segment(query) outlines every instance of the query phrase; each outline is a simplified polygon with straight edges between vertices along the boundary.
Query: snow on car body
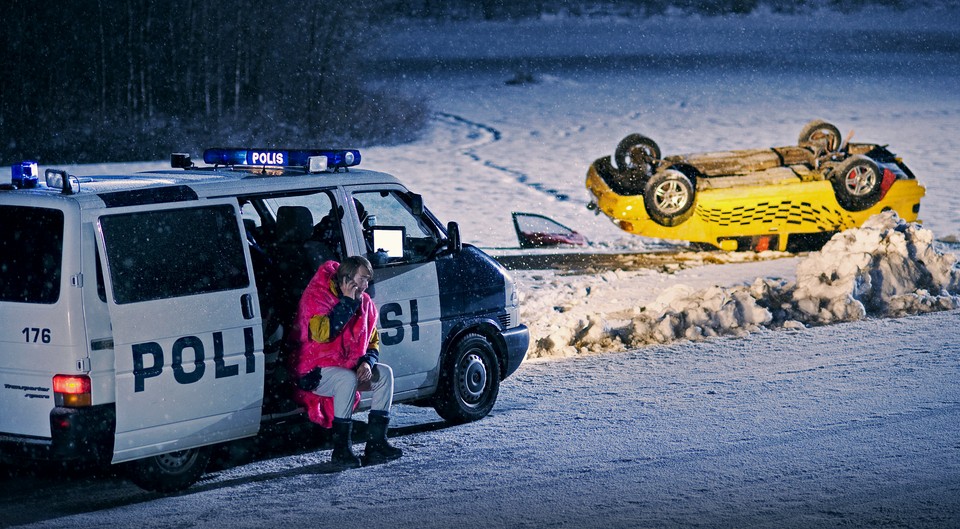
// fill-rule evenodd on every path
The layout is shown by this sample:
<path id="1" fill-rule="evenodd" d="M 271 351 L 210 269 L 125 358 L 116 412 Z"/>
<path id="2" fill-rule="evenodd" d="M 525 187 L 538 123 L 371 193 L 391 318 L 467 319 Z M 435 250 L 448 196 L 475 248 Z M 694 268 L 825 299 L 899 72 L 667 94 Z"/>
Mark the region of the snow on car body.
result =
<path id="1" fill-rule="evenodd" d="M 905 221 L 916 221 L 925 191 L 901 159 L 879 144 L 841 142 L 839 130 L 831 124 L 818 120 L 806 124 L 796 146 L 690 154 L 661 157 L 659 147 L 652 139 L 636 134 L 625 137 L 615 151 L 616 168 L 608 156 L 597 160 L 588 169 L 586 185 L 595 199 L 587 206 L 607 215 L 624 231 L 651 237 L 689 241 L 727 250 L 801 250 L 819 247 L 836 232 L 862 225 L 867 218 L 884 210 L 895 210 Z"/>
<path id="2" fill-rule="evenodd" d="M 262 423 L 304 418 L 305 414 L 293 401 L 284 359 L 289 349 L 286 339 L 303 288 L 323 261 L 364 254 L 374 263 L 375 279 L 371 292 L 380 312 L 381 356 L 396 372 L 395 401 L 432 404 L 441 416 L 456 423 L 483 418 L 496 402 L 500 381 L 518 368 L 526 353 L 530 335 L 519 321 L 518 295 L 505 269 L 477 248 L 461 243 L 456 222 L 444 227 L 400 181 L 385 173 L 353 169 L 360 159 L 359 151 L 292 151 L 209 149 L 203 156 L 209 167 L 197 168 L 187 155 L 173 155 L 172 170 L 81 178 L 48 168 L 44 186 L 38 182 L 36 163 L 15 165 L 12 179 L 0 183 L 0 410 L 0 458 L 15 461 L 28 457 L 129 462 L 130 477 L 143 488 L 168 491 L 187 487 L 202 475 L 211 445 L 257 434 Z"/>

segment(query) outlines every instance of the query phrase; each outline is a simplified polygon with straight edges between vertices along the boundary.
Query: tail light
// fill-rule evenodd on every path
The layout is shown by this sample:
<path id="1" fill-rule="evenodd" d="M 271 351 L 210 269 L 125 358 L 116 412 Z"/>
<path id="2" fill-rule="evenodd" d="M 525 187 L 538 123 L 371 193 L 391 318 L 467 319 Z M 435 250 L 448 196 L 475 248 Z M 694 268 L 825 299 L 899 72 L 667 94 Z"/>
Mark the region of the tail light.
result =
<path id="1" fill-rule="evenodd" d="M 56 406 L 72 407 L 81 407 L 92 405 L 91 391 L 91 382 L 88 376 L 84 375 L 56 375 L 53 379 L 53 384 L 55 403 Z"/>

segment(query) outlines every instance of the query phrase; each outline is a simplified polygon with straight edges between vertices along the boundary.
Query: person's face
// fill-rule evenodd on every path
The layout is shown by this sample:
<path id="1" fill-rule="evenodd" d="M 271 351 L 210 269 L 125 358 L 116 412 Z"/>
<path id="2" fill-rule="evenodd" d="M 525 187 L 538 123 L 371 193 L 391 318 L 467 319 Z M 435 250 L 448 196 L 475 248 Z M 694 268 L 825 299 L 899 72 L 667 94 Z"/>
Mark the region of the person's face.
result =
<path id="1" fill-rule="evenodd" d="M 367 289 L 372 278 L 370 272 L 361 267 L 350 277 L 344 279 L 345 283 L 352 288 L 356 288 L 358 292 L 363 292 Z"/>

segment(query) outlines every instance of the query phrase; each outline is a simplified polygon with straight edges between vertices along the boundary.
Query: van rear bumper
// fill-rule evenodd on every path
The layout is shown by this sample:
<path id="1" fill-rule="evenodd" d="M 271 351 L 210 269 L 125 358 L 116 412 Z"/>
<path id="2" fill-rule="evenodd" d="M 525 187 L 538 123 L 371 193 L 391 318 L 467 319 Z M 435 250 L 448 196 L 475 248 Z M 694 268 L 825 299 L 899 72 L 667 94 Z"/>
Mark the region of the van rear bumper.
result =
<path id="1" fill-rule="evenodd" d="M 506 364 L 503 378 L 508 377 L 517 370 L 522 362 L 525 358 L 529 345 L 529 331 L 525 324 L 505 330 L 500 333 L 506 353 Z"/>
<path id="2" fill-rule="evenodd" d="M 23 459 L 57 461 L 77 461 L 108 462 L 112 459 L 113 445 L 113 434 L 115 427 L 115 408 L 113 404 L 82 408 L 55 407 L 50 414 L 51 438 L 18 435 L 0 432 L 0 459 L 14 463 Z"/>

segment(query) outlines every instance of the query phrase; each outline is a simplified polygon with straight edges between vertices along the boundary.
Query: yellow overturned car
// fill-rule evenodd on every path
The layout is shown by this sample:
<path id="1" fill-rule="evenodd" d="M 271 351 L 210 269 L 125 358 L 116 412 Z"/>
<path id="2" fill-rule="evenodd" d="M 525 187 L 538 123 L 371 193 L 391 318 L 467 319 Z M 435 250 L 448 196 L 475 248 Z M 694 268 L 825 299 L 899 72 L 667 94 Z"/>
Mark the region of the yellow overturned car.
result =
<path id="1" fill-rule="evenodd" d="M 925 190 L 902 160 L 881 144 L 854 143 L 842 138 L 836 125 L 817 119 L 803 126 L 797 145 L 770 148 L 664 156 L 655 141 L 641 134 L 629 134 L 617 146 L 613 157 L 598 158 L 588 170 L 586 185 L 594 197 L 588 207 L 611 218 L 624 231 L 649 237 L 688 241 L 725 250 L 762 250 L 799 251 L 818 249 L 836 232 L 860 226 L 867 218 L 882 211 L 893 210 L 910 223 L 916 220 Z"/>

